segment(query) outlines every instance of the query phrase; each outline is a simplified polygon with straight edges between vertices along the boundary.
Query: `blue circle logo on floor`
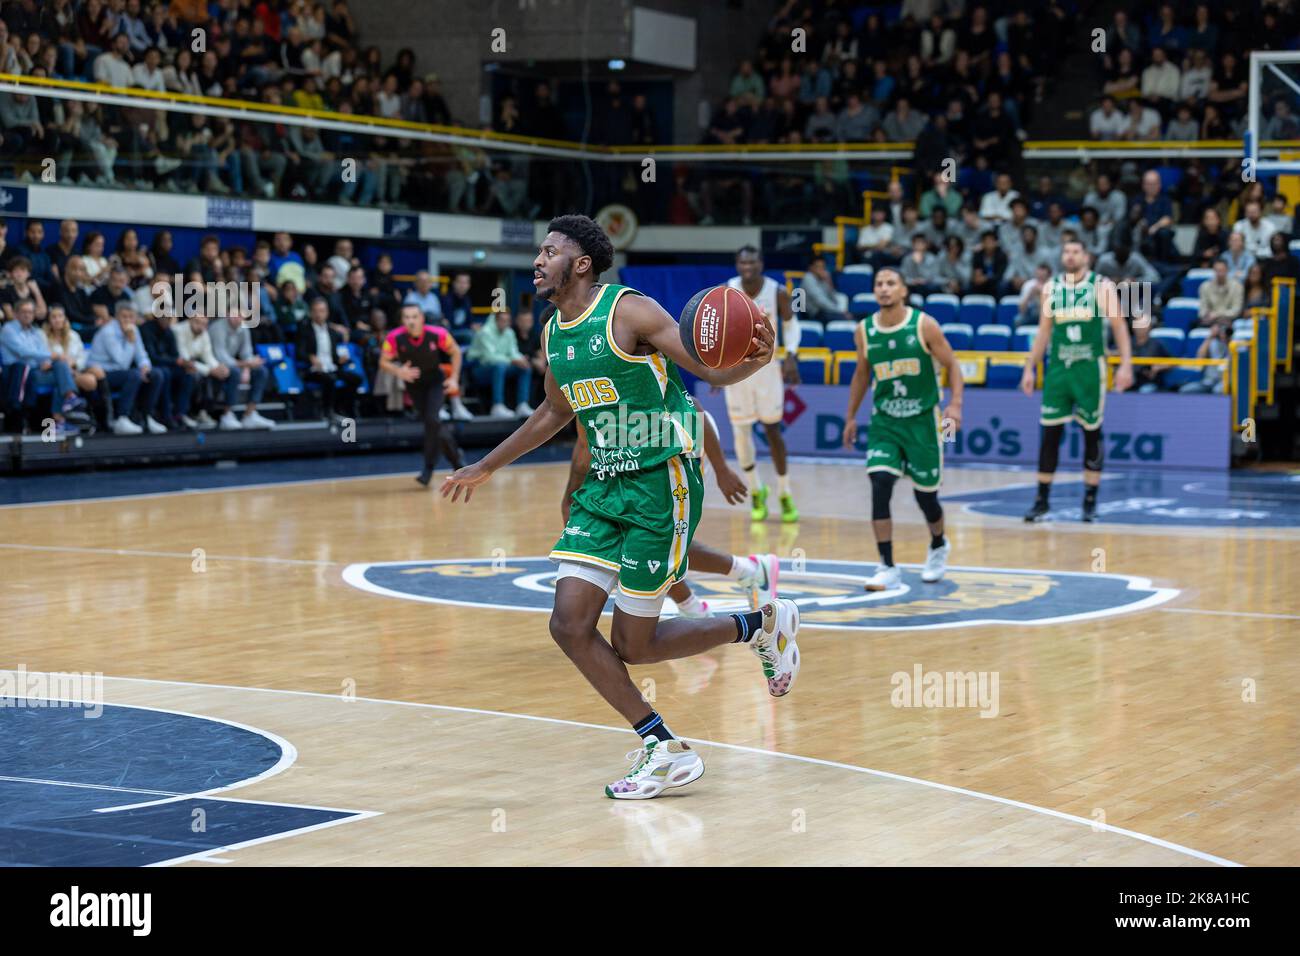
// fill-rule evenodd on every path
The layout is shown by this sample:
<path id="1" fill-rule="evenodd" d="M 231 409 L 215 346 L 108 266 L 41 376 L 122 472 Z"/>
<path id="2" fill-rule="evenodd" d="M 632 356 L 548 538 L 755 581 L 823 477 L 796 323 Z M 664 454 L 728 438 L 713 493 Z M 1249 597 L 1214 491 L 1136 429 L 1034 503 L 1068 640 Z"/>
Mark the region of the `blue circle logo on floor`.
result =
<path id="1" fill-rule="evenodd" d="M 1154 587 L 1148 579 L 1119 574 L 977 567 L 951 567 L 941 583 L 922 583 L 919 566 L 902 566 L 902 584 L 889 592 L 865 592 L 861 584 L 876 571 L 872 562 L 781 560 L 780 594 L 799 603 L 803 625 L 865 631 L 969 626 L 987 624 L 1040 625 L 1084 620 L 1140 610 L 1167 602 L 1179 593 L 1177 589 Z M 352 564 L 344 570 L 344 580 L 354 587 L 380 595 L 429 603 L 548 613 L 553 607 L 556 564 L 544 557 L 485 558 Z M 714 613 L 748 609 L 746 592 L 733 580 L 711 575 L 691 575 L 688 582 Z M 676 613 L 671 599 L 665 603 L 665 615 Z"/>

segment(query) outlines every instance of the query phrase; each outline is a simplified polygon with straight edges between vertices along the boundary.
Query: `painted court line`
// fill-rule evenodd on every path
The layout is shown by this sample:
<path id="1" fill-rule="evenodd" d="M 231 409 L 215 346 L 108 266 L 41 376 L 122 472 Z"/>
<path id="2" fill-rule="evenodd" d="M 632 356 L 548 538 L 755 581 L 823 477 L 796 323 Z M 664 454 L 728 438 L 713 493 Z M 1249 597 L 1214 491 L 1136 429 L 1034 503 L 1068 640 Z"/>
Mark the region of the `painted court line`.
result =
<path id="1" fill-rule="evenodd" d="M 818 758 L 698 738 L 681 738 L 690 742 L 717 748 L 838 769 L 955 794 L 1015 808 L 1126 837 L 1220 866 L 1242 866 L 1233 861 L 1145 834 L 1060 811 L 990 794 L 914 777 Z M 428 703 L 359 697 L 346 699 L 352 706 L 357 702 L 401 706 L 536 722 L 623 734 L 632 733 L 626 728 L 532 715 Z M 319 698 L 344 703 L 342 695 L 315 692 L 153 679 L 105 676 L 104 680 L 130 683 L 193 687 Z M 239 844 L 229 850 L 252 844 Z M 208 849 L 204 854 L 218 851 Z"/>
<path id="2" fill-rule="evenodd" d="M 1198 614 L 1267 619 L 1300 620 L 1300 615 L 1290 614 L 1207 609 L 1173 607 L 1171 608 L 1160 608 L 1161 611 L 1172 613 Z"/>

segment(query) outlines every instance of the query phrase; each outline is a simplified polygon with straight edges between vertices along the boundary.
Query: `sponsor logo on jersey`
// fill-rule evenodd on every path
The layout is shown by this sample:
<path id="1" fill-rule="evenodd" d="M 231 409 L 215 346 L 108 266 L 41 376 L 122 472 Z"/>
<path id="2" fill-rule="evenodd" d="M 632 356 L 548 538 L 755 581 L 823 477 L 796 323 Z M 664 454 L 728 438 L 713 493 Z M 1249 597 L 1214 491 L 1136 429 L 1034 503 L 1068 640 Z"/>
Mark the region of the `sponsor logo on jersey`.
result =
<path id="1" fill-rule="evenodd" d="M 1148 579 L 1124 574 L 983 567 L 951 567 L 941 583 L 921 584 L 919 565 L 902 565 L 902 585 L 892 591 L 865 592 L 861 584 L 876 571 L 874 563 L 839 561 L 805 561 L 797 568 L 789 561 L 782 561 L 780 595 L 797 601 L 803 627 L 869 631 L 915 628 L 931 629 L 986 625 L 1029 626 L 1075 622 L 1137 611 L 1167 602 L 1180 593 L 1175 589 L 1153 587 Z M 545 557 L 523 557 L 501 561 L 488 557 L 464 560 L 436 560 L 354 564 L 344 570 L 344 580 L 352 586 L 385 596 L 423 602 L 475 606 L 487 609 L 550 612 L 553 606 L 556 565 Z M 692 588 L 720 612 L 748 609 L 748 592 L 733 579 L 711 575 L 691 575 Z"/>
<path id="2" fill-rule="evenodd" d="M 569 360 L 573 360 L 575 357 L 575 351 L 573 346 L 569 345 L 566 349 L 566 358 Z"/>
<path id="3" fill-rule="evenodd" d="M 605 340 L 603 335 L 598 333 L 591 336 L 589 343 L 589 350 L 592 355 L 598 355 L 604 350 L 605 344 Z"/>

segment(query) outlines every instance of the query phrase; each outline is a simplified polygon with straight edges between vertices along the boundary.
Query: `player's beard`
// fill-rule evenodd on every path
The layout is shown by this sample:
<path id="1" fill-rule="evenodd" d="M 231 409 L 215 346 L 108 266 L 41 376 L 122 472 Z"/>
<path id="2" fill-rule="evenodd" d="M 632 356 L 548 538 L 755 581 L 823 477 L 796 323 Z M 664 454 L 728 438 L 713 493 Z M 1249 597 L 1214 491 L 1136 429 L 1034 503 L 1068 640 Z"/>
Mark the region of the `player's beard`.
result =
<path id="1" fill-rule="evenodd" d="M 548 289 L 544 288 L 539 289 L 537 294 L 539 298 L 546 300 L 552 300 L 555 296 L 566 288 L 572 276 L 572 263 L 569 263 L 564 269 L 555 285 Z"/>

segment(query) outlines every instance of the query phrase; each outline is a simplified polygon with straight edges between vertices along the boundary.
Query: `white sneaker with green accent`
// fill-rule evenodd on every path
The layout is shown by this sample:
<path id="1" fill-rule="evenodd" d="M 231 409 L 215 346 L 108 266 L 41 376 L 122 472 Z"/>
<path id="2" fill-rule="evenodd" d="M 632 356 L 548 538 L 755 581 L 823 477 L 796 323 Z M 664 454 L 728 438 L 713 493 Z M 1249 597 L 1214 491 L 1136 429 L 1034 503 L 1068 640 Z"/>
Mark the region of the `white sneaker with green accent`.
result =
<path id="1" fill-rule="evenodd" d="M 763 626 L 750 641 L 751 647 L 760 660 L 771 697 L 781 697 L 788 694 L 800 670 L 801 660 L 796 638 L 800 623 L 799 609 L 793 600 L 778 599 L 764 604 L 760 609 L 763 616 Z"/>
<path id="2" fill-rule="evenodd" d="M 777 598 L 777 585 L 779 574 L 779 558 L 773 554 L 749 555 L 749 559 L 755 567 L 755 571 L 741 579 L 740 583 L 748 589 L 751 609 L 756 610 Z"/>
<path id="3" fill-rule="evenodd" d="M 928 583 L 935 583 L 942 579 L 946 571 L 946 560 L 950 551 L 950 546 L 946 541 L 941 547 L 929 549 L 924 567 L 921 574 L 921 581 Z"/>
<path id="4" fill-rule="evenodd" d="M 699 778 L 704 773 L 704 764 L 698 754 L 681 741 L 674 739 L 662 742 L 652 735 L 645 738 L 643 747 L 626 755 L 626 759 L 634 761 L 632 767 L 624 777 L 605 787 L 605 795 L 613 799 L 630 800 L 651 799 L 666 790 L 685 786 Z"/>
<path id="5" fill-rule="evenodd" d="M 901 572 L 897 566 L 888 566 L 880 565 L 877 573 L 864 582 L 864 590 L 871 591 L 883 591 L 895 589 L 901 586 Z"/>

